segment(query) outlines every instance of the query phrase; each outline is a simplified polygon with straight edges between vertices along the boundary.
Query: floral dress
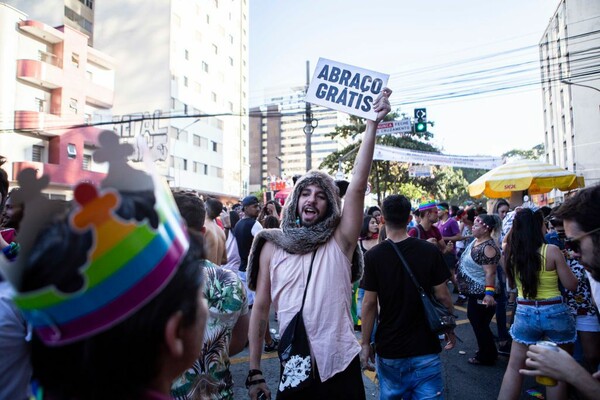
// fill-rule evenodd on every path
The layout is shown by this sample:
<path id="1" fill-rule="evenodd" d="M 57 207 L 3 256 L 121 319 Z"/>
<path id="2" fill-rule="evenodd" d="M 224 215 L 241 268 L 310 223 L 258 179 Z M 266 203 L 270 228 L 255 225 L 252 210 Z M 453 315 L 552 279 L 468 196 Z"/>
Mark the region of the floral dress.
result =
<path id="1" fill-rule="evenodd" d="M 566 297 L 568 306 L 569 306 L 574 316 L 594 316 L 598 314 L 598 310 L 594 302 L 593 304 L 590 284 L 586 273 L 582 265 L 575 259 L 568 259 L 567 262 L 569 266 L 578 280 L 577 289 L 574 291 L 565 290 Z"/>
<path id="2" fill-rule="evenodd" d="M 191 368 L 184 372 L 172 385 L 172 397 L 178 400 L 184 400 L 196 398 L 201 390 L 209 395 L 208 399 L 233 399 L 234 392 L 232 375 L 229 369 L 230 363 L 228 351 L 233 329 L 239 317 L 248 313 L 248 302 L 245 290 L 239 277 L 234 272 L 217 266 L 206 260 L 204 266 L 205 278 L 204 294 L 208 304 L 209 314 L 201 353 Z"/>

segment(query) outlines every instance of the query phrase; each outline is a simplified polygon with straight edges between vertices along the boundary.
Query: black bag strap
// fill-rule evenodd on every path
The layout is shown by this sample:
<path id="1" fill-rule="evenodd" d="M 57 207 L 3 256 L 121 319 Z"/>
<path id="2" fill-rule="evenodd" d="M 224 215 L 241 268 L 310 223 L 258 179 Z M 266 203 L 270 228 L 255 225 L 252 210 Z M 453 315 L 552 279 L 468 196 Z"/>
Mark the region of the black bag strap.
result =
<path id="1" fill-rule="evenodd" d="M 387 240 L 391 246 L 393 248 L 400 259 L 406 271 L 417 288 L 420 294 L 424 294 L 425 292 L 421 285 L 418 282 L 414 276 L 411 269 L 410 268 L 404 257 L 400 251 L 397 246 L 392 240 L 388 238 Z"/>
<path id="2" fill-rule="evenodd" d="M 305 301 L 306 296 L 307 292 L 308 285 L 311 277 L 313 265 L 317 250 L 315 250 L 312 255 L 311 260 L 310 266 L 308 274 L 307 281 L 304 292 L 303 296 L 302 303 L 300 310 L 300 312 L 302 312 Z"/>

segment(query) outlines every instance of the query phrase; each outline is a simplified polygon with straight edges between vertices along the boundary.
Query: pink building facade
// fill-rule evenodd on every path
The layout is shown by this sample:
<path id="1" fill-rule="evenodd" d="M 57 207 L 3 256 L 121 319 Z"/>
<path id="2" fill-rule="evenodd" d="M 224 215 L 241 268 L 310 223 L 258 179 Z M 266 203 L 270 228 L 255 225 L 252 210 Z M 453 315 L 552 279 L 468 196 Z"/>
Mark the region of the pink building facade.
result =
<path id="1" fill-rule="evenodd" d="M 0 70 L 0 111 L 1 115 L 0 154 L 9 160 L 4 166 L 14 185 L 20 171 L 29 167 L 37 169 L 39 174 L 49 174 L 51 178 L 49 191 L 59 196 L 70 198 L 69 188 L 79 181 L 99 182 L 104 176 L 104 166 L 95 164 L 91 157 L 100 129 L 93 127 L 94 122 L 109 121 L 114 95 L 114 59 L 88 46 L 88 36 L 66 26 L 51 27 L 39 21 L 28 20 L 25 15 L 11 7 L 0 3 L 0 46 L 7 51 Z"/>

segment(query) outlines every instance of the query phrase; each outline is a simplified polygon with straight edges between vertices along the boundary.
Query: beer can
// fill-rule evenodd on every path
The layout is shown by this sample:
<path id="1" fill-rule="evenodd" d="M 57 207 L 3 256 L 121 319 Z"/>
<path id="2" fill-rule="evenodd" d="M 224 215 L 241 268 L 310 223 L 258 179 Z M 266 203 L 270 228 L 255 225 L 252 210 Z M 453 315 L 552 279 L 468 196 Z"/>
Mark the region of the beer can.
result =
<path id="1" fill-rule="evenodd" d="M 540 375 L 535 377 L 536 383 L 547 386 L 557 386 L 557 381 L 553 378 L 549 377 Z M 537 341 L 536 345 L 556 352 L 560 351 L 556 343 L 549 341 Z"/>

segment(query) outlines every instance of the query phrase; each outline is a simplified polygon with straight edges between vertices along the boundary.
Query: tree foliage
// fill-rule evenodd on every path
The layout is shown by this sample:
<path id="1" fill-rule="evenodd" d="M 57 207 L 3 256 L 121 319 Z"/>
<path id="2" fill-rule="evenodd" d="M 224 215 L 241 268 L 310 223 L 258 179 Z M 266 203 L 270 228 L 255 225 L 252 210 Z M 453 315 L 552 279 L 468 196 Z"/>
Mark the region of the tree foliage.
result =
<path id="1" fill-rule="evenodd" d="M 410 163 L 380 160 L 374 160 L 369 179 L 372 190 L 376 195 L 379 204 L 389 194 L 403 194 L 410 199 L 419 201 L 423 198 L 428 198 L 432 197 L 451 201 L 468 198 L 466 190 L 467 183 L 461 172 L 449 167 L 432 167 L 432 176 L 422 178 L 410 178 L 408 172 Z M 419 134 L 413 133 L 401 136 L 386 135 L 377 137 L 377 144 L 405 149 L 439 153 L 438 149 L 428 142 L 434 135 L 430 132 Z M 334 175 L 340 169 L 347 176 L 352 170 L 360 142 L 355 142 L 339 151 L 329 154 L 319 167 Z M 362 118 L 351 116 L 349 125 L 338 127 L 329 136 L 333 138 L 355 138 L 365 130 L 365 124 Z M 398 113 L 393 113 L 385 120 L 390 120 L 396 117 Z"/>
<path id="2" fill-rule="evenodd" d="M 542 142 L 528 150 L 514 149 L 502 154 L 502 157 L 508 159 L 526 159 L 537 160 L 543 155 L 544 151 L 544 146 Z"/>

